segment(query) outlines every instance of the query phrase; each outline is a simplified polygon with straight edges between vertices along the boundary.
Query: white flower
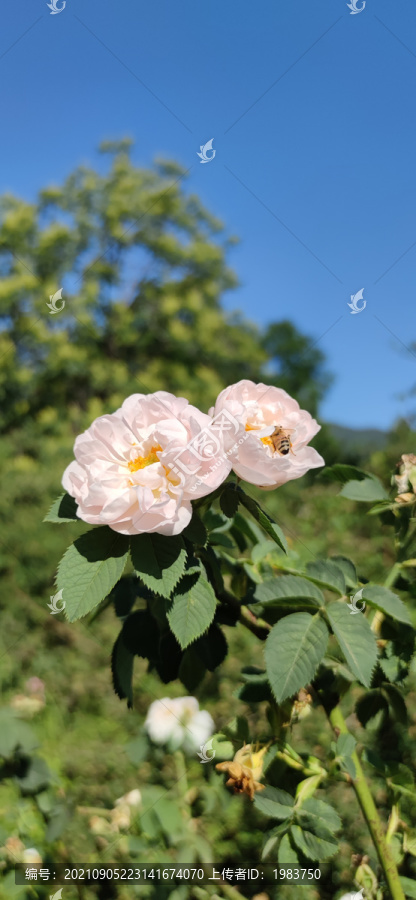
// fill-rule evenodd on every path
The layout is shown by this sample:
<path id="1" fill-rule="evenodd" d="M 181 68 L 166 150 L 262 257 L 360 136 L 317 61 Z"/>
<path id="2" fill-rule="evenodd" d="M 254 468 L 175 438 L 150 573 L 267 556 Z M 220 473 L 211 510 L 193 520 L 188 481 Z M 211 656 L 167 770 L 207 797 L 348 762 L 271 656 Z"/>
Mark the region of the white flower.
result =
<path id="1" fill-rule="evenodd" d="M 207 711 L 199 710 L 199 705 L 197 699 L 191 696 L 177 699 L 166 698 L 152 702 L 145 723 L 145 727 L 152 741 L 157 744 L 166 745 L 170 751 L 180 748 L 189 754 L 194 753 L 210 737 L 214 730 L 214 721 Z"/>
<path id="2" fill-rule="evenodd" d="M 222 444 L 215 441 L 210 432 L 212 419 L 183 399 L 162 390 L 148 395 L 136 394 L 129 396 L 115 413 L 97 418 L 87 430 L 76 438 L 74 449 L 75 459 L 65 470 L 62 481 L 64 488 L 77 502 L 77 516 L 91 525 L 105 525 L 124 535 L 152 532 L 177 536 L 188 524 L 192 515 L 191 499 L 208 495 L 227 478 L 232 466 L 222 453 Z M 213 468 L 213 460 L 219 461 L 219 467 Z"/>
<path id="3" fill-rule="evenodd" d="M 141 793 L 139 789 L 134 789 L 116 800 L 115 802 L 115 806 L 125 804 L 132 807 L 140 805 L 141 801 Z"/>
<path id="4" fill-rule="evenodd" d="M 307 411 L 300 409 L 299 404 L 282 389 L 244 379 L 228 387 L 220 393 L 213 408 L 208 411 L 215 417 L 224 411 L 228 411 L 238 423 L 237 434 L 231 430 L 224 434 L 224 444 L 234 471 L 240 479 L 266 490 L 271 490 L 289 481 L 302 476 L 310 469 L 323 466 L 325 461 L 314 448 L 307 445 L 321 428 Z M 284 440 L 284 453 L 277 447 Z"/>
<path id="5" fill-rule="evenodd" d="M 36 848 L 28 848 L 24 850 L 22 856 L 22 860 L 24 864 L 42 864 L 42 858 Z"/>

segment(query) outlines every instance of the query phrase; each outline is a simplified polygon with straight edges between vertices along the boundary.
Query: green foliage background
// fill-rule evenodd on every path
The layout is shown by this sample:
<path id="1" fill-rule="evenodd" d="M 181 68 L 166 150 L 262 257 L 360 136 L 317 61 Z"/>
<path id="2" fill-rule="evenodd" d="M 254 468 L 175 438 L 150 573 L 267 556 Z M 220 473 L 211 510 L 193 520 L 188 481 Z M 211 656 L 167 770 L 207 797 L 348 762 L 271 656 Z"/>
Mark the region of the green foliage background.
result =
<path id="1" fill-rule="evenodd" d="M 175 163 L 159 160 L 152 170 L 136 168 L 130 161 L 128 140 L 101 146 L 112 162 L 104 174 L 85 168 L 77 169 L 62 186 L 47 186 L 33 205 L 10 195 L 0 199 L 0 407 L 1 431 L 0 530 L 1 608 L 0 662 L 4 709 L 34 674 L 46 683 L 46 705 L 30 725 L 41 743 L 37 753 L 50 769 L 42 790 L 26 794 L 16 780 L 5 775 L 0 791 L 0 847 L 12 834 L 45 858 L 75 862 L 141 860 L 191 862 L 185 811 L 179 815 L 185 796 L 177 784 L 179 762 L 170 755 L 144 759 L 139 738 L 148 707 L 156 697 L 184 695 L 180 682 L 164 687 L 140 659 L 136 665 L 134 711 L 129 713 L 112 691 L 109 658 L 118 627 L 111 607 L 89 628 L 85 621 L 70 625 L 47 610 L 57 564 L 72 537 L 71 526 L 41 526 L 42 518 L 59 491 L 62 472 L 71 459 L 74 439 L 96 416 L 115 410 L 130 393 L 166 390 L 184 396 L 207 412 L 222 388 L 244 377 L 284 387 L 315 415 L 331 379 L 322 353 L 285 318 L 263 331 L 237 313 L 226 316 L 221 307 L 221 295 L 238 284 L 227 260 L 235 238 L 227 237 L 220 222 L 185 190 L 185 172 Z M 338 489 L 315 474 L 266 495 L 251 489 L 284 529 L 292 552 L 302 562 L 337 553 L 352 557 L 368 578 L 380 579 L 394 561 L 387 526 L 362 514 L 353 501 L 336 499 Z M 187 765 L 188 806 L 192 807 L 195 857 L 205 861 L 259 859 L 264 819 L 247 798 L 228 794 L 214 770 L 193 759 Z M 209 710 L 219 730 L 237 712 L 247 712 L 252 733 L 261 732 L 263 711 L 235 699 L 242 663 L 258 665 L 258 645 L 253 635 L 225 627 L 231 651 L 222 669 L 206 676 L 197 692 L 201 707 Z M 353 796 L 340 785 L 329 800 L 344 812 L 341 851 L 331 866 L 331 877 L 320 889 L 302 888 L 305 900 L 332 898 L 334 890 L 349 890 L 352 853 L 373 853 Z M 116 834 L 117 842 L 105 857 L 105 838 L 95 836 L 79 807 L 112 808 L 116 798 L 139 786 L 150 812 L 127 833 Z M 386 482 L 402 452 L 415 452 L 414 433 L 402 422 L 367 464 Z M 296 747 L 326 758 L 331 738 L 322 713 L 294 726 Z M 113 894 L 101 889 L 66 889 L 64 897 L 170 897 L 180 900 L 196 893 L 130 887 Z M 329 464 L 341 461 L 363 464 L 358 448 L 345 451 L 325 425 L 313 443 Z M 49 897 L 47 888 L 15 890 L 9 873 L 0 890 L 0 897 Z M 45 302 L 62 286 L 65 309 L 51 316 Z M 414 712 L 416 696 L 413 682 L 408 701 Z M 293 889 L 281 888 L 279 898 L 293 897 Z M 383 785 L 379 784 L 377 800 L 383 807 Z M 0 862 L 5 870 L 6 854 L 0 850 Z"/>

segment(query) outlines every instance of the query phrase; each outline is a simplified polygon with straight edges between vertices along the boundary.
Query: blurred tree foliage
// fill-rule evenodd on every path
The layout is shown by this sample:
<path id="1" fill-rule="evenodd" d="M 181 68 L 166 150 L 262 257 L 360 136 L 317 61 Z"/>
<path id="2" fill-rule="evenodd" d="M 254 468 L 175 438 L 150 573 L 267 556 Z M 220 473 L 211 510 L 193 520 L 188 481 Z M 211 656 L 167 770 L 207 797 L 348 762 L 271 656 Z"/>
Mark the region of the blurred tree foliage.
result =
<path id="1" fill-rule="evenodd" d="M 262 339 L 262 345 L 271 360 L 270 370 L 275 378 L 277 383 L 291 395 L 296 397 L 301 406 L 309 411 L 313 416 L 317 415 L 320 401 L 333 381 L 333 376 L 326 370 L 326 362 L 324 352 L 315 346 L 313 339 L 300 333 L 292 322 L 286 320 L 269 325 Z"/>
<path id="2" fill-rule="evenodd" d="M 196 196 L 183 193 L 184 169 L 171 162 L 158 162 L 154 171 L 137 167 L 129 160 L 130 141 L 101 144 L 101 150 L 112 155 L 110 171 L 104 175 L 82 166 L 69 176 L 62 187 L 52 186 L 40 191 L 38 203 L 30 204 L 9 195 L 0 200 L 0 295 L 1 415 L 3 428 L 19 427 L 27 414 L 34 418 L 47 409 L 49 421 L 73 404 L 85 411 L 92 398 L 107 410 L 115 409 L 130 392 L 161 389 L 182 393 L 205 411 L 225 385 L 244 378 L 281 384 L 315 415 L 318 403 L 330 381 L 324 367 L 324 355 L 288 321 L 271 325 L 264 334 L 239 314 L 225 315 L 220 306 L 221 294 L 238 283 L 226 262 L 226 252 L 235 239 L 224 239 L 222 224 L 205 210 Z M 65 309 L 56 315 L 50 314 L 45 301 L 62 286 L 64 290 Z M 266 364 L 272 356 L 276 372 L 266 377 Z"/>

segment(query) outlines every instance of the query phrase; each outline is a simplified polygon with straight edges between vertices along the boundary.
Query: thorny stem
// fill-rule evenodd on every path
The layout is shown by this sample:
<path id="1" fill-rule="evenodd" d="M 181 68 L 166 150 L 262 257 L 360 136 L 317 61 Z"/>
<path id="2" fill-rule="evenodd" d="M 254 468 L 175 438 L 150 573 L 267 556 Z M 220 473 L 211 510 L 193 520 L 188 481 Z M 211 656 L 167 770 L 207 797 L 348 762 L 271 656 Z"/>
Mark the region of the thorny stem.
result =
<path id="1" fill-rule="evenodd" d="M 387 841 L 379 815 L 365 777 L 356 750 L 351 754 L 356 770 L 356 777 L 351 781 L 374 844 L 378 858 L 386 879 L 393 900 L 405 900 L 405 895 L 401 886 L 399 876 L 390 845 Z M 327 715 L 335 733 L 349 734 L 345 719 L 338 704 Z"/>

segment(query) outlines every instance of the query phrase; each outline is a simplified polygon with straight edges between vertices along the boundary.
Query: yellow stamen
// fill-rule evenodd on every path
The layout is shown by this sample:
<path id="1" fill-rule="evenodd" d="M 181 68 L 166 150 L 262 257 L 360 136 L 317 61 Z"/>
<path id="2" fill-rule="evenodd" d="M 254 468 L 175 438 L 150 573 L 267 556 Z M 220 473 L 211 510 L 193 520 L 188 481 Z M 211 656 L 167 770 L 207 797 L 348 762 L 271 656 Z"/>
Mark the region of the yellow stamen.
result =
<path id="1" fill-rule="evenodd" d="M 164 449 L 159 445 L 151 448 L 150 452 L 145 457 L 139 456 L 132 460 L 128 462 L 128 467 L 131 472 L 135 472 L 142 469 L 147 466 L 159 462 L 159 458 L 156 454 Z"/>

